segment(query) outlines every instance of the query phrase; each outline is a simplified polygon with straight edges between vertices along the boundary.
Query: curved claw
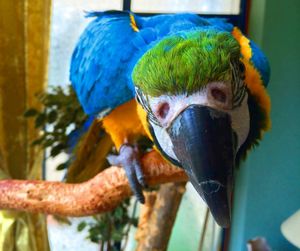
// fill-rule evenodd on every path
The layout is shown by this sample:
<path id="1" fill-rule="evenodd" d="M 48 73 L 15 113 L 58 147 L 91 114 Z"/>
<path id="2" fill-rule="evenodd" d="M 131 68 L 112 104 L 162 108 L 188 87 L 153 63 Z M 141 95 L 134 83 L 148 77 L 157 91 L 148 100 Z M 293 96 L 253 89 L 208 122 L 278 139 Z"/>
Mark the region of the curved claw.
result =
<path id="1" fill-rule="evenodd" d="M 142 187 L 145 187 L 146 185 L 143 172 L 142 173 L 142 169 L 140 165 L 139 161 L 136 160 L 135 159 L 133 164 L 137 180 L 138 180 L 139 184 L 141 184 Z"/>
<path id="2" fill-rule="evenodd" d="M 125 144 L 121 146 L 119 155 L 109 155 L 107 158 L 110 164 L 113 165 L 122 166 L 124 169 L 126 173 L 129 183 L 130 187 L 140 203 L 144 204 L 145 202 L 145 198 L 143 194 L 142 188 L 146 185 L 145 182 L 143 173 L 141 168 L 138 154 L 138 150 L 134 147 L 127 144 Z"/>

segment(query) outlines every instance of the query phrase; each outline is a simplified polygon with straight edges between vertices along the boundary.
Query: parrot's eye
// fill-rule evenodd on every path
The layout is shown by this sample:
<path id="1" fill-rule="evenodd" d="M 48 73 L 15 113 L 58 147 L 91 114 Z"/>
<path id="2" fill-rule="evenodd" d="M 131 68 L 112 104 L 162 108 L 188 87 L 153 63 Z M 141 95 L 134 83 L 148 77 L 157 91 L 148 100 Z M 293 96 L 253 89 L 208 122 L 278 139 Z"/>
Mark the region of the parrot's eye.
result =
<path id="1" fill-rule="evenodd" d="M 208 85 L 208 101 L 212 106 L 224 109 L 231 109 L 232 107 L 232 102 L 231 85 L 223 83 L 212 83 Z"/>
<path id="2" fill-rule="evenodd" d="M 227 97 L 225 92 L 224 91 L 217 88 L 212 88 L 211 91 L 211 96 L 217 101 L 222 103 L 226 103 Z"/>
<path id="3" fill-rule="evenodd" d="M 167 116 L 170 109 L 170 107 L 168 103 L 166 102 L 162 102 L 164 103 L 159 104 L 156 114 L 160 119 L 165 119 Z"/>
<path id="4" fill-rule="evenodd" d="M 241 62 L 239 62 L 239 68 L 241 73 L 244 73 L 245 71 L 245 67 L 243 63 Z"/>

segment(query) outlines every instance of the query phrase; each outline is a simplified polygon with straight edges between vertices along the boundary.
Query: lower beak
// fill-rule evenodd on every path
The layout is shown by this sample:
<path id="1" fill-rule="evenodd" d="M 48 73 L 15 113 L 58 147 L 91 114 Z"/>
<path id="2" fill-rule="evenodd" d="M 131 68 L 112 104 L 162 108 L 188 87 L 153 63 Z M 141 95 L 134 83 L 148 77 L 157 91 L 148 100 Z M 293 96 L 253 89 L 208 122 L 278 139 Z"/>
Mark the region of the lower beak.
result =
<path id="1" fill-rule="evenodd" d="M 217 223 L 224 228 L 230 226 L 231 210 L 231 197 L 233 182 L 233 169 L 235 161 L 235 154 L 234 133 L 231 127 L 231 123 L 230 116 L 226 113 L 205 106 L 195 105 L 191 105 L 180 114 L 176 118 L 168 129 L 173 145 L 173 149 L 176 156 L 188 175 L 191 182 L 197 191 L 206 202 Z"/>

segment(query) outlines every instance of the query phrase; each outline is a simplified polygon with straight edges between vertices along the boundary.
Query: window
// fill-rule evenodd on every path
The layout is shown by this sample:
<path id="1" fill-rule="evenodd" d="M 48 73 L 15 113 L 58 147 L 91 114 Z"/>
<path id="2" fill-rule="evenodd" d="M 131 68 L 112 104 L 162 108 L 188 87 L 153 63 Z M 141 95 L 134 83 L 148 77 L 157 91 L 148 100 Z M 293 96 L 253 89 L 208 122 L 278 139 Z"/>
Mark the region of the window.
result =
<path id="1" fill-rule="evenodd" d="M 157 0 L 131 0 L 131 9 L 133 12 L 144 13 L 159 13 L 186 12 L 190 12 L 202 14 L 224 14 L 228 15 L 233 14 L 235 15 L 240 13 L 240 0 L 163 0 L 165 1 Z"/>

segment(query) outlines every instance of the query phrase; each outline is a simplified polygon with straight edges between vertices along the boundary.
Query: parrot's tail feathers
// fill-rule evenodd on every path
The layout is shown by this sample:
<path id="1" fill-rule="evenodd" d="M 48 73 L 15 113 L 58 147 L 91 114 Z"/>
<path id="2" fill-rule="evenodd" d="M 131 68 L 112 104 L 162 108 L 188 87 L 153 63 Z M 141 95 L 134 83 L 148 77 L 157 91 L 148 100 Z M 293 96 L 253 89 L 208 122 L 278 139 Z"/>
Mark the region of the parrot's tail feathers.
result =
<path id="1" fill-rule="evenodd" d="M 95 119 L 88 131 L 82 138 L 80 142 L 76 151 L 74 161 L 70 165 L 66 177 L 67 182 L 75 183 L 80 182 L 87 180 L 91 178 L 104 169 L 109 166 L 106 157 L 111 151 L 113 144 L 111 139 L 109 135 L 103 129 L 101 120 Z"/>

